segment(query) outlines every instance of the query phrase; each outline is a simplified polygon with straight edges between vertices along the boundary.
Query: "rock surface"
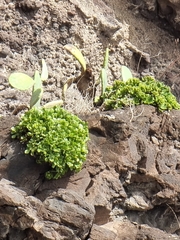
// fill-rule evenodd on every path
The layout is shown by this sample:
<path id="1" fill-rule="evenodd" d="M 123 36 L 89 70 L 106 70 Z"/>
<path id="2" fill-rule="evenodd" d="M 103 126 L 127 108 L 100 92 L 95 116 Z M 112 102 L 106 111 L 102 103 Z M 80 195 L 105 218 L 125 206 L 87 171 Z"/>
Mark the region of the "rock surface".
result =
<path id="1" fill-rule="evenodd" d="M 152 18 L 158 14 L 159 17 L 164 18 L 168 21 L 169 21 L 176 31 L 176 33 L 179 33 L 180 29 L 180 1 L 178 0 L 155 0 L 151 1 L 147 0 L 143 0 L 142 2 L 141 0 L 141 6 L 139 5 L 141 9 L 143 14 L 145 14 L 146 17 L 150 17 Z M 136 1 L 135 0 L 136 4 L 140 4 L 140 1 Z"/>
<path id="2" fill-rule="evenodd" d="M 0 147 L 8 149 L 0 163 L 0 172 L 1 176 L 0 187 L 0 210 L 1 228 L 0 237 L 4 239 L 15 234 L 22 240 L 25 235 L 27 239 L 62 239 L 110 239 L 179 239 L 179 201 L 180 189 L 179 185 L 180 143 L 180 111 L 175 110 L 159 114 L 154 107 L 144 105 L 135 108 L 97 113 L 86 117 L 90 131 L 89 153 L 87 160 L 79 173 L 69 173 L 61 179 L 48 181 L 44 179 L 45 167 L 38 166 L 32 158 L 21 153 L 18 157 L 18 147 L 21 152 L 22 146 L 18 145 L 14 148 L 15 142 L 7 138 Z M 2 132 L 6 128 L 1 126 Z"/>
<path id="3" fill-rule="evenodd" d="M 0 180 L 0 192 L 1 196 L 0 203 L 1 212 L 0 217 L 0 223 L 1 227 L 0 234 L 1 239 L 6 239 L 8 236 L 13 239 L 13 235 L 19 237 L 18 239 L 24 239 L 20 237 L 20 235 L 28 237 L 26 239 L 75 239 L 85 239 L 89 233 L 89 229 L 91 228 L 94 217 L 94 208 L 85 202 L 84 199 L 75 192 L 71 190 L 60 189 L 42 202 L 33 196 L 29 196 L 23 191 L 14 187 L 12 182 L 2 179 Z"/>

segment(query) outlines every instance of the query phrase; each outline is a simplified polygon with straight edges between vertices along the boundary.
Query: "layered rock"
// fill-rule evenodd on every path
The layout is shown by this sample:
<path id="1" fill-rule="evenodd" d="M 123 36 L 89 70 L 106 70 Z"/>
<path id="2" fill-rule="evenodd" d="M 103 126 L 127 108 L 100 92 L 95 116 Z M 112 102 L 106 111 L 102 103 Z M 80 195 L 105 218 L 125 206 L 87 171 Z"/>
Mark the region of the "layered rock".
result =
<path id="1" fill-rule="evenodd" d="M 135 108 L 97 113 L 86 118 L 90 131 L 89 152 L 87 159 L 81 171 L 75 174 L 69 173 L 61 179 L 48 181 L 43 178 L 47 167 L 36 164 L 33 158 L 23 154 L 22 146 L 11 140 L 3 141 L 1 147 L 8 150 L 1 158 L 0 165 L 1 180 L 0 185 L 0 200 L 1 238 L 4 239 L 15 234 L 21 239 L 25 236 L 29 239 L 33 238 L 40 239 L 87 239 L 91 240 L 102 239 L 159 239 L 179 239 L 179 203 L 180 190 L 179 183 L 180 179 L 179 175 L 180 131 L 180 112 L 176 110 L 159 114 L 153 106 L 139 106 Z"/>

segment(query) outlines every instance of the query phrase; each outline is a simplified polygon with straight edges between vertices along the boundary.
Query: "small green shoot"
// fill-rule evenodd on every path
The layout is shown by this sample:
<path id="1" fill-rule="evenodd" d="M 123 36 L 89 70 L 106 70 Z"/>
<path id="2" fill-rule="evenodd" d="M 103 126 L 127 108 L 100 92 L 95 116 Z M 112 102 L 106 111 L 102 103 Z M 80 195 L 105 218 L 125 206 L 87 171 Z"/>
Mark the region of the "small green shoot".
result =
<path id="1" fill-rule="evenodd" d="M 41 76 L 39 72 L 39 71 L 36 70 L 34 75 L 34 79 L 30 77 L 26 74 L 22 73 L 12 73 L 9 77 L 9 82 L 11 86 L 19 90 L 23 90 L 21 91 L 27 90 L 32 87 L 32 95 L 30 101 L 30 108 L 36 107 L 34 108 L 40 108 L 40 104 L 43 93 L 43 88 L 42 81 L 43 81 L 47 80 L 48 76 L 48 71 L 46 63 L 44 59 L 42 59 L 42 69 Z M 56 105 L 63 105 L 63 101 L 61 100 L 57 100 L 59 101 L 53 101 L 47 104 L 45 104 L 44 108 L 49 108 L 50 106 L 52 107 Z"/>
<path id="2" fill-rule="evenodd" d="M 30 104 L 30 108 L 35 107 L 39 108 L 40 106 L 40 102 L 42 97 L 43 91 L 42 81 L 40 76 L 39 71 L 36 70 L 35 73 L 34 78 L 35 82 L 33 86 L 32 96 L 31 97 Z"/>
<path id="3" fill-rule="evenodd" d="M 108 83 L 107 76 L 108 65 L 109 53 L 109 48 L 106 48 L 103 64 L 100 74 L 100 76 L 97 82 L 96 83 L 96 88 L 101 82 L 101 95 L 96 97 L 95 97 L 94 101 L 95 105 L 100 105 L 102 104 L 102 100 L 101 96 L 103 96 L 103 94 L 104 94 L 107 87 L 107 81 Z"/>
<path id="4" fill-rule="evenodd" d="M 44 59 L 42 59 L 42 68 L 41 79 L 42 81 L 46 81 L 48 78 L 48 71 L 46 63 Z"/>
<path id="5" fill-rule="evenodd" d="M 63 92 L 63 98 L 65 98 L 65 94 L 67 90 L 70 86 L 72 83 L 77 82 L 76 80 L 81 78 L 86 71 L 86 62 L 84 58 L 84 57 L 79 49 L 75 46 L 71 44 L 68 44 L 63 47 L 68 51 L 77 59 L 81 66 L 82 67 L 81 74 L 79 77 L 72 79 L 72 78 L 67 80 L 63 87 L 62 94 Z"/>
<path id="6" fill-rule="evenodd" d="M 125 82 L 128 80 L 133 78 L 133 76 L 129 68 L 125 66 L 122 66 L 121 68 L 122 80 Z"/>
<path id="7" fill-rule="evenodd" d="M 78 48 L 73 45 L 69 44 L 66 44 L 64 48 L 70 52 L 79 62 L 81 66 L 81 73 L 79 76 L 67 80 L 63 87 L 63 98 L 65 98 L 65 94 L 67 90 L 70 86 L 73 83 L 77 84 L 77 88 L 82 95 L 84 97 L 93 98 L 94 96 L 94 77 L 90 68 L 86 66 L 86 62 L 81 52 Z"/>
<path id="8" fill-rule="evenodd" d="M 77 59 L 81 66 L 84 73 L 86 70 L 86 62 L 84 58 L 84 57 L 81 52 L 78 48 L 71 44 L 68 44 L 63 47 L 67 50 Z"/>

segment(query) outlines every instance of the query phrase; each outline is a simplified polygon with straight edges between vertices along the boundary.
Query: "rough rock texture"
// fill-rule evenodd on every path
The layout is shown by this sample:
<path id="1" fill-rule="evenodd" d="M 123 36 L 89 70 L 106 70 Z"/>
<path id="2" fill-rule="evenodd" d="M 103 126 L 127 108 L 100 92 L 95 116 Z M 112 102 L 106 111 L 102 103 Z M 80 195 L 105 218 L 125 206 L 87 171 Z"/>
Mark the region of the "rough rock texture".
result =
<path id="1" fill-rule="evenodd" d="M 25 108 L 30 98 L 30 91 L 26 93 L 12 89 L 8 84 L 7 79 L 10 73 L 15 70 L 25 72 L 32 76 L 35 69 L 40 69 L 38 62 L 42 57 L 47 61 L 49 73 L 49 79 L 44 85 L 43 103 L 61 98 L 61 85 L 69 78 L 76 76 L 80 73 L 80 65 L 64 49 L 64 45 L 68 43 L 74 44 L 80 48 L 85 56 L 95 78 L 98 79 L 103 60 L 103 56 L 106 46 L 110 47 L 108 79 L 109 84 L 115 79 L 120 77 L 120 66 L 124 64 L 130 66 L 136 76 L 152 75 L 167 83 L 180 101 L 179 80 L 179 56 L 178 31 L 170 31 L 175 37 L 157 27 L 156 24 L 164 29 L 170 30 L 165 18 L 178 30 L 178 15 L 179 1 L 165 1 L 87 0 L 46 0 L 42 1 L 26 0 L 1 0 L 0 7 L 0 113 L 3 117 L 0 118 L 0 239 L 4 240 L 61 239 L 115 240 L 130 239 L 141 240 L 151 239 L 155 240 L 180 239 L 179 219 L 180 177 L 180 111 L 173 111 L 159 114 L 154 107 L 146 106 L 133 107 L 122 110 L 92 114 L 83 118 L 88 122 L 90 131 L 89 152 L 87 160 L 79 173 L 70 173 L 58 180 L 47 181 L 44 177 L 47 167 L 35 164 L 35 159 L 24 154 L 24 146 L 10 139 L 10 127 L 18 123 L 18 118 L 12 115 Z M 79 114 L 83 104 L 90 110 L 74 89 L 70 89 L 69 95 L 72 99 L 70 111 L 76 109 Z M 139 11 L 146 19 L 140 18 Z M 156 16 L 161 16 L 161 22 Z"/>
<path id="2" fill-rule="evenodd" d="M 29 239 L 75 239 L 84 239 L 88 234 L 91 227 L 94 216 L 94 208 L 85 202 L 76 192 L 64 189 L 60 189 L 42 202 L 35 197 L 29 196 L 23 191 L 14 187 L 12 182 L 2 179 L 0 182 L 0 192 L 1 196 L 0 205 L 1 212 L 0 217 L 0 235 L 1 239 L 8 237 L 12 238 L 16 236 L 23 240 L 25 236 Z"/>
<path id="3" fill-rule="evenodd" d="M 141 1 L 137 0 L 133 0 L 132 2 L 139 7 L 140 10 L 142 14 L 143 15 L 148 18 L 152 19 L 152 20 L 158 16 L 163 19 L 166 19 L 171 25 L 174 29 L 177 37 L 179 37 L 180 29 L 180 1 L 178 0 L 151 0 L 153 1 L 145 0 Z"/>
<path id="4" fill-rule="evenodd" d="M 140 106 L 135 108 L 97 113 L 85 118 L 89 125 L 90 133 L 89 152 L 87 160 L 79 173 L 69 173 L 61 179 L 48 181 L 43 178 L 47 166 L 42 167 L 36 164 L 33 158 L 17 152 L 21 152 L 22 146 L 16 144 L 6 136 L 6 141 L 1 141 L 1 148 L 8 150 L 1 156 L 0 167 L 1 180 L 0 185 L 0 206 L 1 238 L 6 239 L 16 234 L 21 240 L 25 236 L 29 239 L 62 239 L 110 239 L 179 239 L 179 205 L 180 189 L 179 185 L 180 145 L 180 111 L 176 110 L 159 114 L 153 106 Z M 4 132 L 6 121 L 1 128 Z"/>

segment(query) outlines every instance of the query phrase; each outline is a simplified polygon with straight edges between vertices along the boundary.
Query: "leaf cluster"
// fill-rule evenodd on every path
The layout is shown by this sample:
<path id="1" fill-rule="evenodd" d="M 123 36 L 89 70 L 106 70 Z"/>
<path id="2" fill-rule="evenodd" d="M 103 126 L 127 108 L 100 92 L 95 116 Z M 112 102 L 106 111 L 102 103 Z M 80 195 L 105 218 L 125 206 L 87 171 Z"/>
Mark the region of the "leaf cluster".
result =
<path id="1" fill-rule="evenodd" d="M 77 172 L 81 169 L 83 163 L 86 159 L 87 151 L 87 142 L 89 138 L 89 135 L 87 123 L 83 121 L 76 116 L 59 107 L 55 107 L 51 108 L 43 108 L 39 109 L 33 108 L 26 112 L 22 117 L 18 125 L 12 128 L 12 138 L 18 138 L 22 143 L 26 143 L 26 148 L 25 153 L 37 157 L 37 163 L 43 163 L 45 162 L 49 164 L 51 168 L 45 175 L 47 179 L 57 179 L 64 175 L 69 170 Z"/>
<path id="2" fill-rule="evenodd" d="M 27 89 L 32 88 L 32 93 L 29 105 L 30 105 L 30 108 L 34 107 L 39 108 L 42 106 L 40 104 L 43 93 L 43 85 L 42 83 L 48 79 L 48 71 L 46 63 L 44 59 L 42 59 L 42 70 L 41 74 L 36 70 L 34 74 L 34 78 L 32 78 L 26 74 L 19 72 L 12 73 L 9 77 L 9 82 L 11 86 L 19 90 L 24 91 L 29 90 Z M 58 105 L 62 105 L 63 103 L 62 99 L 57 101 L 53 101 L 46 104 L 43 107 L 47 108 L 52 107 Z"/>
<path id="3" fill-rule="evenodd" d="M 160 111 L 175 109 L 180 109 L 180 105 L 177 101 L 175 96 L 171 92 L 170 88 L 162 83 L 149 76 L 148 76 L 141 79 L 135 78 L 128 79 L 126 82 L 118 80 L 115 81 L 112 86 L 107 87 L 105 93 L 101 97 L 103 100 L 103 106 L 106 110 L 113 109 L 121 108 L 125 106 L 133 105 L 137 105 L 144 104 L 156 106 Z"/>

